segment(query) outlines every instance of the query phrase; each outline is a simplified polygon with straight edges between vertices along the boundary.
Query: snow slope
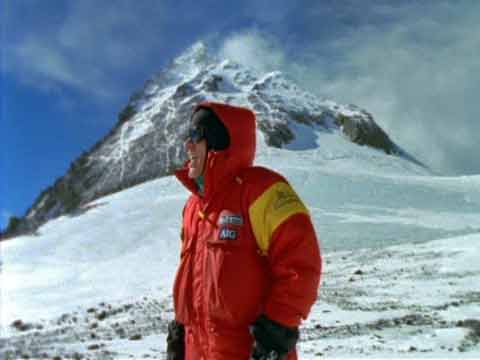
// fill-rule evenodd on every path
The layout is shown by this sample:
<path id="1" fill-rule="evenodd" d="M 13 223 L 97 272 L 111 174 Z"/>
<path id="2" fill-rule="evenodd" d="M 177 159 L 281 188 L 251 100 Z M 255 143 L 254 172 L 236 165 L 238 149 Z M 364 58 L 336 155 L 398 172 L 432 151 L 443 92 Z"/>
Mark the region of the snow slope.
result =
<path id="1" fill-rule="evenodd" d="M 299 349 L 301 359 L 313 359 L 321 356 L 432 357 L 480 357 L 480 326 L 475 320 L 480 317 L 480 176 L 450 178 L 426 176 L 423 170 L 411 162 L 391 157 L 370 148 L 358 146 L 329 132 L 317 131 L 311 139 L 318 146 L 311 150 L 295 151 L 266 147 L 259 132 L 257 163 L 279 170 L 286 176 L 309 206 L 325 257 L 325 268 L 319 298 L 303 328 Z M 90 203 L 75 214 L 61 217 L 42 226 L 36 236 L 25 236 L 1 243 L 1 318 L 0 357 L 17 358 L 22 356 L 118 359 L 136 357 L 162 358 L 165 350 L 164 340 L 167 321 L 172 318 L 171 288 L 179 255 L 180 213 L 188 194 L 171 176 L 140 185 Z"/>

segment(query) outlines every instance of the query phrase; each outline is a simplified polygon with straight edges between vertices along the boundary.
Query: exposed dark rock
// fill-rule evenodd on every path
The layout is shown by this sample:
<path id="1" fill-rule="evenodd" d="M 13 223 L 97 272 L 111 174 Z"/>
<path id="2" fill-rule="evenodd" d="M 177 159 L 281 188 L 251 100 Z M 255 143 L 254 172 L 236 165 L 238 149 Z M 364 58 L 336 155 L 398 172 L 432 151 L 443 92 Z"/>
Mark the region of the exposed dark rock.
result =
<path id="1" fill-rule="evenodd" d="M 220 86 L 219 85 L 223 80 L 223 78 L 221 76 L 217 75 L 213 75 L 209 78 L 207 78 L 203 84 L 205 89 L 208 91 L 214 92 L 218 91 Z"/>
<path id="2" fill-rule="evenodd" d="M 397 146 L 393 143 L 385 132 L 373 121 L 373 117 L 367 112 L 363 112 L 364 116 L 349 116 L 342 114 L 338 114 L 335 121 L 345 135 L 349 137 L 351 141 L 360 145 L 367 145 L 382 150 L 388 154 L 392 154 L 396 152 Z"/>
<path id="3" fill-rule="evenodd" d="M 88 346 L 88 350 L 93 351 L 99 350 L 100 349 L 100 345 L 96 344 L 91 344 L 93 345 Z"/>
<path id="4" fill-rule="evenodd" d="M 480 320 L 474 319 L 464 319 L 466 320 L 462 320 L 458 321 L 456 325 L 459 327 L 465 327 L 471 329 L 471 333 L 472 335 L 480 338 Z"/>
<path id="5" fill-rule="evenodd" d="M 10 325 L 13 327 L 17 330 L 22 332 L 32 330 L 34 327 L 34 325 L 29 323 L 24 323 L 22 320 L 18 319 L 20 320 L 16 320 Z"/>
<path id="6" fill-rule="evenodd" d="M 107 312 L 105 311 L 103 311 L 101 312 L 95 316 L 99 321 L 100 321 L 104 320 L 107 316 Z"/>
<path id="7" fill-rule="evenodd" d="M 294 135 L 287 125 L 279 124 L 274 124 L 263 122 L 259 122 L 258 125 L 260 130 L 264 132 L 267 145 L 279 148 L 284 144 L 288 144 L 290 142 L 294 139 Z"/>

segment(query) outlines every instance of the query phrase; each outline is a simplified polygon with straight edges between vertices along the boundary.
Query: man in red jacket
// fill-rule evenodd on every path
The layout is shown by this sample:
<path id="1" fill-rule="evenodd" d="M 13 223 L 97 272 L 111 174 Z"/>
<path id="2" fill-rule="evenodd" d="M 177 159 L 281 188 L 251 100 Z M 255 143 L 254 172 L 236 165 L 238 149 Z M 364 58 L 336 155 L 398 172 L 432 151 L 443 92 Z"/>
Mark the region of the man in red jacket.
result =
<path id="1" fill-rule="evenodd" d="M 176 172 L 177 177 L 191 193 L 183 212 L 182 243 L 181 257 L 174 287 L 175 320 L 170 324 L 167 340 L 168 359 L 206 360 L 297 359 L 295 346 L 299 336 L 298 327 L 302 319 L 306 318 L 317 296 L 321 271 L 321 257 L 314 229 L 307 209 L 287 181 L 280 175 L 265 168 L 253 166 L 256 143 L 256 126 L 253 112 L 245 108 L 205 101 L 197 106 L 192 117 L 185 149 L 189 159 L 184 167 Z"/>

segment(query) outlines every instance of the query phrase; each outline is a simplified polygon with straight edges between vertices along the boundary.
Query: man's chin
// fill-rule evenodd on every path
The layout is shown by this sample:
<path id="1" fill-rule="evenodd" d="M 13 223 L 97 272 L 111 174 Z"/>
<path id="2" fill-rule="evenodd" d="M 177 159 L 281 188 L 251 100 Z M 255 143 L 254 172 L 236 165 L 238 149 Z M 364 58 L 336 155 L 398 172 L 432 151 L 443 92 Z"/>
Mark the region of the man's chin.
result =
<path id="1" fill-rule="evenodd" d="M 198 169 L 193 168 L 189 168 L 188 171 L 188 177 L 193 179 L 199 176 L 198 173 L 200 173 L 196 170 Z"/>

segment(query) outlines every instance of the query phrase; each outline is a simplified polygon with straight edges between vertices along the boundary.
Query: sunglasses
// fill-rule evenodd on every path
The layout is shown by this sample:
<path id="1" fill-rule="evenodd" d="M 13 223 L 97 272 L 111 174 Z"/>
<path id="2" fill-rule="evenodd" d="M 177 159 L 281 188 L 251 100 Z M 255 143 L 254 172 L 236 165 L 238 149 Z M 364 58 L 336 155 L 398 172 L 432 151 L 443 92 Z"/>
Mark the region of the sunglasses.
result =
<path id="1" fill-rule="evenodd" d="M 186 136 L 186 141 L 190 141 L 196 144 L 198 143 L 205 138 L 205 129 L 201 126 L 193 126 L 188 129 Z"/>

